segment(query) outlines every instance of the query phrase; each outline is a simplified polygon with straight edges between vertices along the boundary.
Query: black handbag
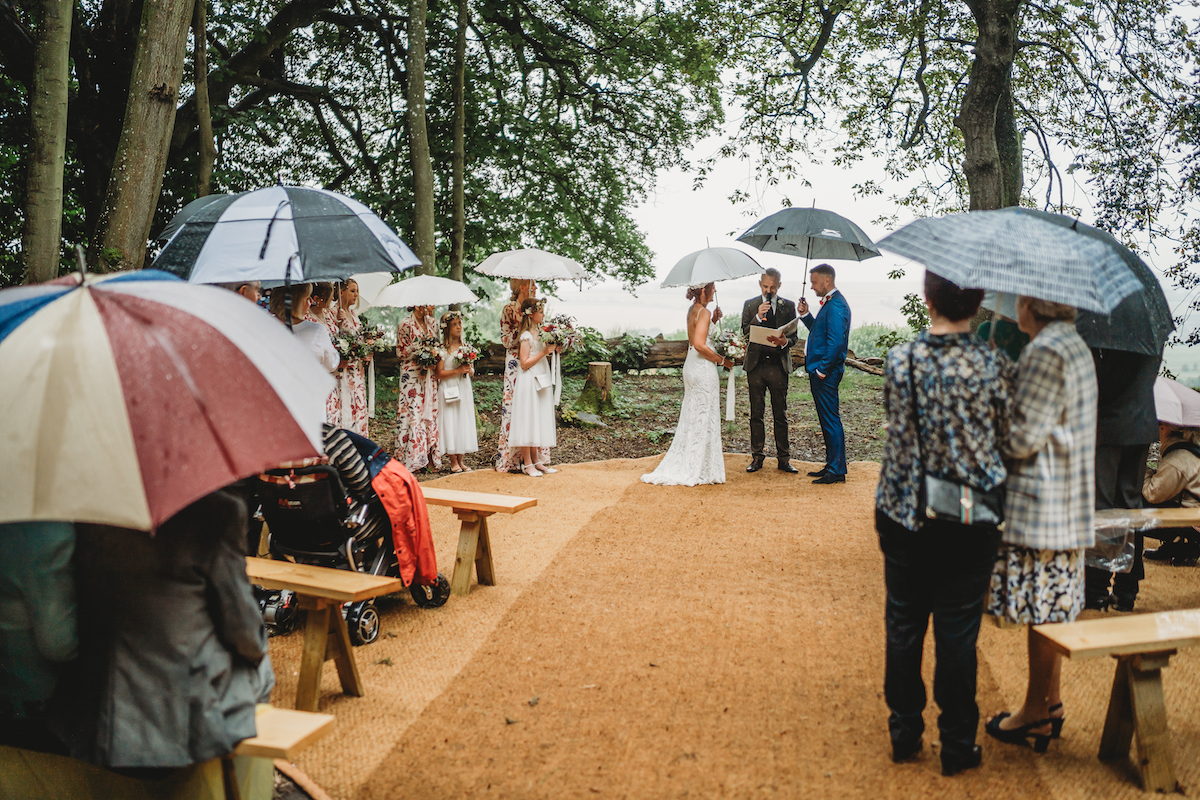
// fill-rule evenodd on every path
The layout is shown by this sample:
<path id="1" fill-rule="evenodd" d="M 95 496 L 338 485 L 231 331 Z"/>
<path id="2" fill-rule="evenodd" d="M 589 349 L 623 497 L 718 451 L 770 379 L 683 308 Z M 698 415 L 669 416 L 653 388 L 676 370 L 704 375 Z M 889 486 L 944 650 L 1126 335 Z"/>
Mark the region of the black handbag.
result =
<path id="1" fill-rule="evenodd" d="M 913 346 L 909 348 L 909 376 L 910 398 L 922 476 L 922 481 L 918 494 L 918 518 L 946 520 L 984 529 L 1004 531 L 1005 485 L 1002 483 L 990 490 L 983 490 L 969 485 L 930 474 L 925 465 L 922 443 L 923 437 L 920 426 L 920 416 L 917 412 L 912 357 Z"/>

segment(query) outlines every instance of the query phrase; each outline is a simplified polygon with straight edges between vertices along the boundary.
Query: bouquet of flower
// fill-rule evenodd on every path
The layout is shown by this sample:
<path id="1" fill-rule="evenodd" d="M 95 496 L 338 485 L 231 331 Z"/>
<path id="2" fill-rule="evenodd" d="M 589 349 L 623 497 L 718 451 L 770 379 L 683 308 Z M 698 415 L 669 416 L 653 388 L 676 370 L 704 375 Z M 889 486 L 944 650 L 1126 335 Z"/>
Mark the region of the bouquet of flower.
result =
<path id="1" fill-rule="evenodd" d="M 334 339 L 334 344 L 341 358 L 345 360 L 357 360 L 362 359 L 371 352 L 360 335 L 351 331 L 340 330 Z"/>
<path id="2" fill-rule="evenodd" d="M 577 329 L 575 319 L 565 314 L 560 314 L 551 318 L 544 320 L 541 326 L 541 339 L 551 345 L 559 345 L 564 352 L 577 348 L 582 343 L 582 337 Z"/>
<path id="3" fill-rule="evenodd" d="M 721 331 L 714 340 L 714 350 L 724 358 L 728 358 L 735 363 L 744 359 L 746 352 L 746 342 L 741 332 L 734 329 L 727 329 Z"/>
<path id="4" fill-rule="evenodd" d="M 365 346 L 372 352 L 384 352 L 395 348 L 395 330 L 381 325 L 363 325 L 361 335 Z"/>
<path id="5" fill-rule="evenodd" d="M 472 366 L 478 358 L 480 354 L 478 349 L 473 345 L 463 341 L 457 353 L 457 360 L 464 365 Z"/>
<path id="6" fill-rule="evenodd" d="M 421 337 L 414 342 L 411 349 L 411 359 L 419 368 L 427 370 L 436 367 L 441 359 L 441 343 L 436 337 Z"/>

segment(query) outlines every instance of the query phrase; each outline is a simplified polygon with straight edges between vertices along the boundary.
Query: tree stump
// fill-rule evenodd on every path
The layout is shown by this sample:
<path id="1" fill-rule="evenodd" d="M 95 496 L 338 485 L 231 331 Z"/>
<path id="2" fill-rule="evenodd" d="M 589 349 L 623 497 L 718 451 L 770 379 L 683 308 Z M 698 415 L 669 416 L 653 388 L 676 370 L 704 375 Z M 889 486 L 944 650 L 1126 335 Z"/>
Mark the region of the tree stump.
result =
<path id="1" fill-rule="evenodd" d="M 613 395 L 613 389 L 612 370 L 610 362 L 589 362 L 588 369 L 588 375 L 575 408 L 594 413 L 609 413 L 615 410 Z"/>

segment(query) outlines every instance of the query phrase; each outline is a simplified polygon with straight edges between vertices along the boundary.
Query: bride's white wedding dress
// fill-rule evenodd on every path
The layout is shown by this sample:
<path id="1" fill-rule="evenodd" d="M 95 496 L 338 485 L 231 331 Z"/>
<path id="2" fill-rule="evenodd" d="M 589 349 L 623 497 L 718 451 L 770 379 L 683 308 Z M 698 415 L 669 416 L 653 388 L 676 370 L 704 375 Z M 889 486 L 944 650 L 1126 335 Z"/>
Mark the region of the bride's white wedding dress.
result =
<path id="1" fill-rule="evenodd" d="M 670 448 L 657 468 L 653 472 L 640 477 L 643 482 L 661 485 L 682 485 L 717 484 L 725 482 L 725 475 L 721 435 L 720 384 L 717 365 L 702 357 L 690 344 L 683 369 L 684 393 L 679 420 Z"/>

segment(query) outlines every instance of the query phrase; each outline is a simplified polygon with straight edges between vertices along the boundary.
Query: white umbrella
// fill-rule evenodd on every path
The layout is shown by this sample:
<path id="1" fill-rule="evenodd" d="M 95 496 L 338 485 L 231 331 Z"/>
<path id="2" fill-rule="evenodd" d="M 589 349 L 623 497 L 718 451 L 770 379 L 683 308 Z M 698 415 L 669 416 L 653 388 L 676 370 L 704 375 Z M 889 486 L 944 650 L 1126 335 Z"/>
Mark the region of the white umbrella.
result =
<path id="1" fill-rule="evenodd" d="M 1157 419 L 1162 422 L 1179 427 L 1200 428 L 1200 393 L 1174 380 L 1159 376 L 1156 380 L 1154 390 Z"/>
<path id="2" fill-rule="evenodd" d="M 736 248 L 716 247 L 697 251 L 684 256 L 671 270 L 661 284 L 662 288 L 699 285 L 760 274 L 765 271 L 752 256 Z"/>
<path id="3" fill-rule="evenodd" d="M 569 258 L 537 249 L 528 248 L 508 251 L 492 254 L 474 269 L 478 272 L 495 277 L 505 277 L 513 279 L 551 280 L 579 280 L 588 277 L 587 271 L 577 262 Z"/>
<path id="4" fill-rule="evenodd" d="M 376 306 L 389 306 L 405 308 L 416 306 L 439 306 L 460 303 L 474 303 L 478 298 L 463 282 L 430 275 L 419 275 L 392 284 L 382 289 L 372 303 Z"/>

